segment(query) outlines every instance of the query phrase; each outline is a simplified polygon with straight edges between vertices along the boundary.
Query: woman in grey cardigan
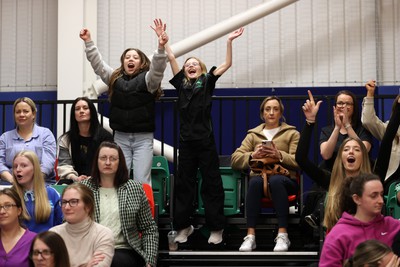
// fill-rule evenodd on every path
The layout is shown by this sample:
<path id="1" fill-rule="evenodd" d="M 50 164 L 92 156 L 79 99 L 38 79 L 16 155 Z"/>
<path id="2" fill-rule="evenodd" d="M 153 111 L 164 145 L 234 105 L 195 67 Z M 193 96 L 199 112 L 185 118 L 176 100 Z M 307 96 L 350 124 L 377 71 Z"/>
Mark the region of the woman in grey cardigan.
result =
<path id="1" fill-rule="evenodd" d="M 113 141 L 113 137 L 111 133 L 106 130 L 100 125 L 96 108 L 92 101 L 86 97 L 79 97 L 74 100 L 71 108 L 70 117 L 70 130 L 61 136 L 58 141 L 58 163 L 57 167 L 58 175 L 63 182 L 69 184 L 75 181 L 80 181 L 88 178 L 90 175 L 94 156 L 100 144 L 104 141 Z"/>

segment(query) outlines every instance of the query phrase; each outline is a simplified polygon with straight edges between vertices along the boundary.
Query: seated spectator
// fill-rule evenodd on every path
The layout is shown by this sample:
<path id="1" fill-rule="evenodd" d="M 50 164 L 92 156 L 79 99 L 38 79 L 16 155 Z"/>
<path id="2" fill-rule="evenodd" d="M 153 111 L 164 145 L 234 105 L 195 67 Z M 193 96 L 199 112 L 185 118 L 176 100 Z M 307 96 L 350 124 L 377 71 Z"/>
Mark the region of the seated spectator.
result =
<path id="1" fill-rule="evenodd" d="M 333 165 L 340 146 L 344 140 L 348 137 L 355 139 L 361 139 L 369 153 L 372 145 L 372 136 L 367 130 L 363 128 L 359 115 L 359 109 L 356 97 L 351 91 L 344 90 L 337 93 L 335 97 L 335 105 L 333 108 L 333 114 L 334 124 L 322 128 L 320 136 L 320 152 L 323 159 L 320 165 L 323 168 L 327 169 L 328 171 L 332 171 Z"/>
<path id="2" fill-rule="evenodd" d="M 337 223 L 327 235 L 323 245 L 319 265 L 321 267 L 330 266 L 328 267 L 342 266 L 345 260 L 349 258 L 354 252 L 356 247 L 362 242 L 369 239 L 376 239 L 391 247 L 395 237 L 400 230 L 400 221 L 389 216 L 382 216 L 381 211 L 384 203 L 383 196 L 383 186 L 379 177 L 373 174 L 362 174 L 354 177 L 348 177 L 343 184 L 339 199 L 340 210 L 343 212 L 341 217 Z"/>
<path id="3" fill-rule="evenodd" d="M 16 154 L 13 163 L 13 184 L 21 199 L 23 199 L 22 205 L 26 214 L 26 219 L 24 223 L 30 231 L 38 233 L 49 229 L 54 226 L 61 224 L 63 220 L 63 217 L 60 205 L 60 197 L 58 192 L 54 188 L 45 185 L 44 180 L 42 179 L 39 160 L 34 152 L 30 151 L 21 151 Z"/>
<path id="4" fill-rule="evenodd" d="M 92 191 L 87 187 L 79 183 L 74 183 L 66 187 L 63 191 L 61 205 L 66 223 L 51 228 L 50 230 L 59 234 L 63 239 L 66 245 L 68 251 L 71 267 L 75 267 L 84 266 L 89 267 L 93 266 L 100 267 L 106 267 L 110 266 L 114 253 L 114 240 L 112 231 L 108 228 L 94 222 L 95 203 Z"/>
<path id="5" fill-rule="evenodd" d="M 0 137 L 0 178 L 7 183 L 12 183 L 12 166 L 15 155 L 22 150 L 31 150 L 37 155 L 41 166 L 41 171 L 46 182 L 46 183 L 54 184 L 54 168 L 56 156 L 56 142 L 53 133 L 47 128 L 38 126 L 35 122 L 37 112 L 35 103 L 30 98 L 25 97 L 15 100 L 13 108 L 14 118 L 16 125 L 16 129 L 5 132 Z"/>
<path id="6" fill-rule="evenodd" d="M 369 80 L 366 84 L 367 95 L 364 97 L 362 105 L 362 113 L 361 120 L 364 128 L 366 128 L 375 138 L 384 143 L 382 153 L 386 154 L 381 156 L 381 161 L 380 166 L 383 162 L 387 167 L 380 168 L 378 176 L 381 176 L 386 194 L 390 185 L 399 176 L 400 154 L 400 130 L 398 126 L 400 122 L 398 117 L 394 118 L 393 116 L 396 111 L 398 112 L 399 107 L 398 103 L 400 96 L 399 94 L 393 102 L 392 108 L 392 112 L 390 117 L 393 122 L 393 127 L 384 142 L 383 139 L 386 133 L 389 121 L 384 122 L 377 117 L 374 107 L 374 95 L 376 88 L 376 82 L 373 80 Z M 392 148 L 388 148 L 390 144 Z"/>
<path id="7" fill-rule="evenodd" d="M 353 256 L 346 260 L 343 266 L 346 267 L 356 267 L 375 266 L 396 267 L 400 266 L 400 260 L 397 255 L 395 255 L 390 247 L 383 243 L 379 241 L 374 239 L 370 239 L 363 242 L 358 245 L 355 250 Z"/>
<path id="8" fill-rule="evenodd" d="M 24 216 L 24 211 L 21 200 L 17 192 L 12 188 L 6 188 L 0 191 L 0 262 L 0 266 L 8 266 L 29 267 L 29 249 L 36 234 L 23 227 L 21 220 Z"/>
<path id="9" fill-rule="evenodd" d="M 299 133 L 294 126 L 286 124 L 283 117 L 284 107 L 281 100 L 278 97 L 272 96 L 264 99 L 260 107 L 260 118 L 265 122 L 254 128 L 249 130 L 241 145 L 232 155 L 231 159 L 232 167 L 240 170 L 249 169 L 249 164 L 251 159 L 270 158 L 278 160 L 283 167 L 289 169 L 290 173 L 290 177 L 282 175 L 271 175 L 268 179 L 268 184 L 278 219 L 278 234 L 275 240 L 276 244 L 273 251 L 288 251 L 290 244 L 287 231 L 288 223 L 289 206 L 288 195 L 297 194 L 299 186 L 296 177 L 296 172 L 299 168 L 294 158 L 299 138 Z M 255 231 L 256 224 L 261 208 L 261 200 L 264 196 L 263 183 L 263 178 L 258 174 L 251 172 L 246 199 L 247 227 L 247 235 L 238 251 L 251 251 L 256 248 Z M 262 145 L 262 140 L 267 140 L 272 141 L 271 146 Z"/>
<path id="10" fill-rule="evenodd" d="M 72 181 L 79 181 L 86 179 L 90 176 L 94 155 L 102 141 L 113 141 L 113 136 L 100 125 L 96 108 L 92 101 L 85 97 L 77 97 L 72 104 L 70 118 L 70 130 L 61 136 L 58 141 L 58 164 L 57 169 L 59 177 L 64 180 L 68 178 L 71 182 L 63 181 L 63 183 L 72 183 Z"/>
<path id="11" fill-rule="evenodd" d="M 86 185 L 93 191 L 96 205 L 95 215 L 95 221 L 109 228 L 113 231 L 115 240 L 115 254 L 111 266 L 117 267 L 132 266 L 155 266 L 157 258 L 158 250 L 159 235 L 157 226 L 152 216 L 148 200 L 146 195 L 140 182 L 129 179 L 129 174 L 123 152 L 116 143 L 104 141 L 100 146 L 95 156 L 94 167 L 90 178 L 81 182 Z"/>
<path id="12" fill-rule="evenodd" d="M 68 251 L 64 242 L 61 236 L 54 232 L 48 231 L 44 231 L 46 232 L 39 233 L 34 239 L 31 246 L 30 253 L 31 263 L 35 267 L 71 267 L 69 259 Z"/>
<path id="13" fill-rule="evenodd" d="M 361 173 L 371 173 L 370 163 L 367 150 L 360 139 L 346 138 L 340 146 L 337 154 L 332 172 L 318 166 L 307 157 L 311 143 L 311 139 L 316 120 L 316 118 L 321 102 L 315 103 L 312 93 L 308 90 L 309 98 L 302 107 L 306 120 L 305 124 L 300 135 L 299 143 L 297 147 L 295 159 L 303 171 L 319 186 L 328 193 L 325 210 L 324 226 L 329 230 L 335 225 L 341 214 L 337 200 L 341 186 L 345 178 L 349 176 L 355 176 Z M 320 213 L 318 204 L 313 213 L 306 216 L 305 219 L 312 227 L 317 228 L 320 223 L 319 213 Z M 326 201 L 324 195 L 318 203 Z"/>

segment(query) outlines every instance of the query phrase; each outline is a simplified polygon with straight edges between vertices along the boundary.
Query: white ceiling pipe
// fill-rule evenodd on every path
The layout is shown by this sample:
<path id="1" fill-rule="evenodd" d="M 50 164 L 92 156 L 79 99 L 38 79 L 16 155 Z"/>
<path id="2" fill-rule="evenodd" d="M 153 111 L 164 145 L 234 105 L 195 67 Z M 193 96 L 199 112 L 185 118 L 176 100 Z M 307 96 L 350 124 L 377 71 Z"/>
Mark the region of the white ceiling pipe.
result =
<path id="1" fill-rule="evenodd" d="M 187 38 L 176 43 L 171 45 L 171 49 L 174 53 L 175 57 L 178 57 L 193 50 L 198 48 L 223 36 L 237 29 L 253 22 L 287 6 L 298 1 L 299 0 L 271 0 L 273 1 L 268 1 L 236 15 L 210 27 Z"/>

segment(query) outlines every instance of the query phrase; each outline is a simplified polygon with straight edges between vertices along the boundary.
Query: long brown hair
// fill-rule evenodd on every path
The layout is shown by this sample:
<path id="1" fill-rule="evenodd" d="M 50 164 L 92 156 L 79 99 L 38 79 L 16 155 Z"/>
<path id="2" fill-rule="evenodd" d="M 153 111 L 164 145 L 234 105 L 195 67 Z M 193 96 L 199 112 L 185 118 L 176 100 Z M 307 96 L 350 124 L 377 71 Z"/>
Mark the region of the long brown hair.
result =
<path id="1" fill-rule="evenodd" d="M 115 81 L 119 78 L 123 76 L 124 72 L 124 61 L 125 57 L 128 52 L 133 50 L 137 52 L 140 58 L 141 65 L 138 71 L 132 74 L 132 76 L 135 76 L 140 73 L 144 71 L 149 71 L 150 67 L 150 61 L 148 57 L 140 50 L 136 48 L 127 48 L 122 54 L 120 58 L 120 61 L 121 65 L 119 68 L 115 69 L 110 78 L 108 92 L 109 101 L 111 99 L 113 92 Z"/>
<path id="2" fill-rule="evenodd" d="M 117 150 L 118 152 L 119 161 L 117 171 L 115 175 L 114 184 L 115 187 L 117 188 L 128 181 L 129 179 L 129 172 L 127 168 L 125 158 L 122 150 L 118 145 L 117 143 L 108 141 L 103 141 L 100 145 L 94 157 L 91 178 L 92 183 L 97 186 L 100 186 L 100 173 L 98 163 L 99 154 L 101 149 L 105 147 Z"/>
<path id="3" fill-rule="evenodd" d="M 327 195 L 326 202 L 324 219 L 324 223 L 325 227 L 329 230 L 334 226 L 339 219 L 341 215 L 338 198 L 340 194 L 341 188 L 343 182 L 346 177 L 346 174 L 342 158 L 343 151 L 345 146 L 349 141 L 354 140 L 358 143 L 361 149 L 362 153 L 362 162 L 360 166 L 359 173 L 371 173 L 371 168 L 367 150 L 363 142 L 359 139 L 350 138 L 346 138 L 341 145 L 337 154 L 333 167 L 331 175 L 329 189 Z"/>

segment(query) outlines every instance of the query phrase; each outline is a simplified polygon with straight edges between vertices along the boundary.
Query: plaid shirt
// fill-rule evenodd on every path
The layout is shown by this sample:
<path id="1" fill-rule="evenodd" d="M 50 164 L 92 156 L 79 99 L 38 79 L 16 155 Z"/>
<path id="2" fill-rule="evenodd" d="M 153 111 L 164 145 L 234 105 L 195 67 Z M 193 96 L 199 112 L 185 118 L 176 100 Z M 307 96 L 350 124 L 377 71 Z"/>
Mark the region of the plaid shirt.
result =
<path id="1" fill-rule="evenodd" d="M 117 189 L 122 232 L 129 244 L 137 253 L 143 257 L 146 263 L 155 266 L 157 260 L 159 237 L 158 228 L 151 214 L 151 212 L 147 197 L 140 183 L 132 180 L 130 180 Z M 100 206 L 97 204 L 100 203 L 100 197 L 99 188 L 92 183 L 90 178 L 87 180 L 81 181 L 93 191 L 96 203 L 95 214 L 95 221 L 99 223 L 100 213 Z"/>

